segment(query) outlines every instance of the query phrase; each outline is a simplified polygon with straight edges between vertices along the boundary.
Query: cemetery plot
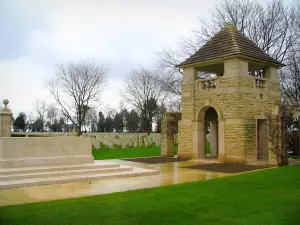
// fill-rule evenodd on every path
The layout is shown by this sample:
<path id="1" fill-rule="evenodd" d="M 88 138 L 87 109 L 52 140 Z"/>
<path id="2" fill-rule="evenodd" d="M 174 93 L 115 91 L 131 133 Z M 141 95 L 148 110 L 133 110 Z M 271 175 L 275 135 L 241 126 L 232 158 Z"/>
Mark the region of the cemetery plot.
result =
<path id="1" fill-rule="evenodd" d="M 111 148 L 115 148 L 122 147 L 120 148 L 137 147 L 148 147 L 155 146 L 159 147 L 161 144 L 161 140 L 160 133 L 150 133 L 149 135 L 145 133 L 93 133 L 93 134 L 89 136 L 91 137 L 94 148 L 99 149 L 104 146 L 113 149 Z"/>

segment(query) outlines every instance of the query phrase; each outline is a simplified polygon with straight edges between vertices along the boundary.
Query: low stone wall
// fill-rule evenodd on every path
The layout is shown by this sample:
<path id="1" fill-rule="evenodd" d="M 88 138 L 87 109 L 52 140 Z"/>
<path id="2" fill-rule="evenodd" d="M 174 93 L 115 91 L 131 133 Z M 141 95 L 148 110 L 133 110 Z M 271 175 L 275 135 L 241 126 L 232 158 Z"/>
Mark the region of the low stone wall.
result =
<path id="1" fill-rule="evenodd" d="M 80 137 L 37 137 L 33 138 L 19 137 L 4 137 L 0 139 L 0 168 L 13 168 L 24 167 L 39 166 L 62 165 L 74 164 L 89 163 L 93 163 L 94 160 L 92 154 L 92 147 L 90 138 Z"/>
<path id="2" fill-rule="evenodd" d="M 57 132 L 15 132 L 10 135 L 13 137 L 50 137 L 63 136 L 67 136 L 68 133 L 68 137 L 69 136 L 76 136 L 71 134 L 73 133 L 69 133 Z"/>
<path id="3" fill-rule="evenodd" d="M 100 144 L 102 144 L 112 148 L 115 146 L 121 146 L 122 148 L 131 147 L 148 147 L 152 145 L 159 147 L 161 146 L 161 133 L 150 133 L 149 135 L 146 133 L 88 133 L 85 135 L 84 133 L 81 135 L 91 137 L 91 141 L 94 146 L 98 149 L 100 148 Z M 12 133 L 12 137 L 47 137 L 70 136 L 74 136 L 74 133 L 51 132 L 16 132 Z M 175 143 L 178 143 L 176 137 L 175 139 Z"/>

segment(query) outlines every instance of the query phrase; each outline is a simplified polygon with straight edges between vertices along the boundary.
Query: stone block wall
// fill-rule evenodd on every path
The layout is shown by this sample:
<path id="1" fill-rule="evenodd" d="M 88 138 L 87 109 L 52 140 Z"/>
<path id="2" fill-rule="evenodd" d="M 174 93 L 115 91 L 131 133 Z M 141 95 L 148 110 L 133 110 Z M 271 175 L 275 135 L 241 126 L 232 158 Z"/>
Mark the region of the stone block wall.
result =
<path id="1" fill-rule="evenodd" d="M 256 159 L 257 154 L 256 149 L 256 120 L 227 120 L 225 127 L 225 147 L 226 151 L 225 156 L 225 161 L 235 163 L 244 163 L 248 161 L 252 161 Z"/>

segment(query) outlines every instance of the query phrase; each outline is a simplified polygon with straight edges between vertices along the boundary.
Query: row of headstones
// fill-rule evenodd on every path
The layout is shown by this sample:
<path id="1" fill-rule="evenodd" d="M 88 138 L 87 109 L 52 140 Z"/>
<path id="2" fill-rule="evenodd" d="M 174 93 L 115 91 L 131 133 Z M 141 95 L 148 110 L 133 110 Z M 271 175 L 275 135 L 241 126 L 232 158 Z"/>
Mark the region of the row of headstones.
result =
<path id="1" fill-rule="evenodd" d="M 101 145 L 101 144 L 109 147 L 110 148 L 114 148 L 115 146 L 119 146 L 123 148 L 130 147 L 148 147 L 152 145 L 159 146 L 160 146 L 161 142 L 160 134 L 158 133 L 153 133 L 149 135 L 145 134 L 117 134 L 113 133 L 111 134 L 95 134 L 91 135 L 92 143 L 95 147 L 96 149 L 100 149 Z"/>

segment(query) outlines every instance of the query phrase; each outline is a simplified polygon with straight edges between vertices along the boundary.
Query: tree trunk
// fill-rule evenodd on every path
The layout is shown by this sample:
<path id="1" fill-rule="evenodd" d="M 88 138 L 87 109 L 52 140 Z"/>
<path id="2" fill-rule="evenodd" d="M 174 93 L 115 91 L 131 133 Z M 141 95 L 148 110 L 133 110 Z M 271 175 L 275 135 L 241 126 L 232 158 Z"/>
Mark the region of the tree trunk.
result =
<path id="1" fill-rule="evenodd" d="M 82 123 L 78 124 L 77 129 L 78 129 L 77 134 L 77 136 L 81 136 L 82 132 L 81 130 L 82 124 L 80 124 Z"/>

